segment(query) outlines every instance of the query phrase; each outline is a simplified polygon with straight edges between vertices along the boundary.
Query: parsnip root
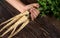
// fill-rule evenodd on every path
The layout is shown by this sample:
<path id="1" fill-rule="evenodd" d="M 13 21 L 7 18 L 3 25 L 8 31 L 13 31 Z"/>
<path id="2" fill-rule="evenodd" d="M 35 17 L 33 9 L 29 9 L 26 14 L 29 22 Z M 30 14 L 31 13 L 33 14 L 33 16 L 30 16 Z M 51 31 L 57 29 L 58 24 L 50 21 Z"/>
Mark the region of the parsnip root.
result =
<path id="1" fill-rule="evenodd" d="M 0 31 L 1 33 L 5 28 L 7 28 L 9 25 L 10 27 L 2 35 L 0 35 L 0 37 L 2 37 L 10 31 L 12 30 L 12 31 L 10 35 L 8 38 L 10 38 L 17 34 L 20 31 L 29 23 L 29 19 L 28 19 L 29 18 L 29 12 L 27 11 L 23 13 L 19 14 L 17 16 L 15 16 L 12 18 L 0 24 L 0 26 L 4 24 L 7 23 Z M 15 31 L 16 29 L 19 25 L 22 24 L 22 26 L 21 27 L 19 27 L 19 29 L 17 31 Z M 28 15 L 26 16 L 26 15 Z M 10 22 L 9 21 L 10 21 Z M 9 23 L 8 22 L 9 22 Z M 10 25 L 11 25 L 11 26 Z"/>

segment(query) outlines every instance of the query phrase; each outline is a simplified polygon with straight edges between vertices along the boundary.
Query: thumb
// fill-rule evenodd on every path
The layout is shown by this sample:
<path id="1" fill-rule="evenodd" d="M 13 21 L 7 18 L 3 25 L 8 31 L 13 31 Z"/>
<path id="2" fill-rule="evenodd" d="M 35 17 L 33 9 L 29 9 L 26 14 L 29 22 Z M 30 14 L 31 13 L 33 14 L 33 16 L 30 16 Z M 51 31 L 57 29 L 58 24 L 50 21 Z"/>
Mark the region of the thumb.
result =
<path id="1" fill-rule="evenodd" d="M 26 10 L 28 10 L 34 7 L 39 8 L 39 4 L 37 3 L 32 3 L 34 4 L 30 4 L 25 7 Z"/>
<path id="2" fill-rule="evenodd" d="M 32 5 L 28 5 L 25 7 L 25 11 L 28 10 L 29 10 L 34 7 Z"/>

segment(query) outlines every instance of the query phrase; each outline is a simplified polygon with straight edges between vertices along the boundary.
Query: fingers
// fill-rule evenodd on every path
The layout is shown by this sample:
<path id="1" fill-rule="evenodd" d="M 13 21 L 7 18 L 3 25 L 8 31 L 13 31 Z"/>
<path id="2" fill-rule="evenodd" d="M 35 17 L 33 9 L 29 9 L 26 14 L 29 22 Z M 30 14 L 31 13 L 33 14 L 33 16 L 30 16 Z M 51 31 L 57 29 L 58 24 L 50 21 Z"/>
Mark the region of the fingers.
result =
<path id="1" fill-rule="evenodd" d="M 36 16 L 37 17 L 40 12 L 40 11 L 35 8 L 33 8 L 33 10 Z"/>
<path id="2" fill-rule="evenodd" d="M 35 9 L 37 8 L 32 8 L 31 10 L 30 8 L 31 18 L 33 21 L 38 15 L 40 13 L 39 10 Z"/>
<path id="3" fill-rule="evenodd" d="M 35 18 L 35 16 L 33 12 L 33 9 L 30 9 L 31 17 L 32 20 L 36 19 Z"/>

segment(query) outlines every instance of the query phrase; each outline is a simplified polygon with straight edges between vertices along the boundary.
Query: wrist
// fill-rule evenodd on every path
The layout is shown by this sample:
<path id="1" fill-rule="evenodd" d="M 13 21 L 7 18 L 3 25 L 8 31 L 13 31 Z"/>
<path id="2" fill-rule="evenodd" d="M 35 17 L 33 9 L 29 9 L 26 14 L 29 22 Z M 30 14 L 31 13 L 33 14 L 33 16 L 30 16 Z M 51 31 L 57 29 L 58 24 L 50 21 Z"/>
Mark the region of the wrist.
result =
<path id="1" fill-rule="evenodd" d="M 8 3 L 18 10 L 18 11 L 23 12 L 24 10 L 25 5 L 20 1 L 18 0 L 6 0 Z M 13 2 L 12 3 L 12 1 L 13 1 Z"/>

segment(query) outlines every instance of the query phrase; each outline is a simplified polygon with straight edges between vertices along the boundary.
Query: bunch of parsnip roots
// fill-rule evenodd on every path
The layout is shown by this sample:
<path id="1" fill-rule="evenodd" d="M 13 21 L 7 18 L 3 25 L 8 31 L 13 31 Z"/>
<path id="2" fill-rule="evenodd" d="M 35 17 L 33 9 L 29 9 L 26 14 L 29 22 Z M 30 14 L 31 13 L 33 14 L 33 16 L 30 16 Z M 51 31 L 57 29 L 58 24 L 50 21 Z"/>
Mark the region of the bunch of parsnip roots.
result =
<path id="1" fill-rule="evenodd" d="M 4 27 L 0 29 L 0 32 L 4 31 L 5 28 L 7 28 L 8 26 L 9 28 L 2 35 L 0 35 L 0 37 L 3 37 L 6 34 L 12 30 L 11 34 L 7 37 L 10 38 L 17 34 L 19 32 L 29 23 L 29 19 L 28 18 L 29 18 L 29 12 L 27 11 L 23 13 L 21 13 L 0 24 L 0 26 L 4 25 Z M 18 30 L 16 30 L 17 28 L 21 24 L 21 26 L 18 28 Z M 5 25 L 4 25 L 5 24 Z M 10 26 L 10 27 L 9 27 Z"/>

